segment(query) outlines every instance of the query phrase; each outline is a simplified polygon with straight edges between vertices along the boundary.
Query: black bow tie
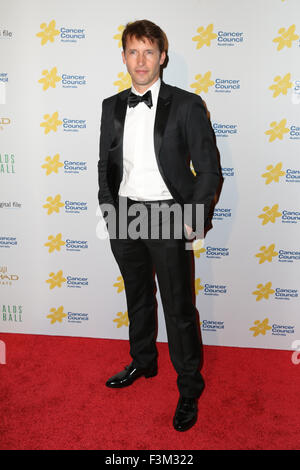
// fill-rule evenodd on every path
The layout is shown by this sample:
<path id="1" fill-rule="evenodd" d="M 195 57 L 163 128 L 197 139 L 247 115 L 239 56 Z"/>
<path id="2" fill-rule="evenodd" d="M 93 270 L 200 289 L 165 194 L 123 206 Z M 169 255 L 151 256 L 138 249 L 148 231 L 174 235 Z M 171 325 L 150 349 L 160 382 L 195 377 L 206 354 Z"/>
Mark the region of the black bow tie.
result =
<path id="1" fill-rule="evenodd" d="M 141 96 L 135 94 L 131 92 L 128 97 L 128 105 L 129 107 L 133 107 L 137 106 L 140 102 L 144 102 L 150 109 L 153 105 L 152 100 L 151 90 L 150 90 Z"/>

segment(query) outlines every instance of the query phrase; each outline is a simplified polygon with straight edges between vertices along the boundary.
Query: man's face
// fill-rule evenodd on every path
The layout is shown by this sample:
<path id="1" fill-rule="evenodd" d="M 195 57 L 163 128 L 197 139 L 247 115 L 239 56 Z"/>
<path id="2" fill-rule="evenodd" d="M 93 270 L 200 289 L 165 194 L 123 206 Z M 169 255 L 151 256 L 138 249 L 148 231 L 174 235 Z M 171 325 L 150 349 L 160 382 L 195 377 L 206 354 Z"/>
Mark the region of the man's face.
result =
<path id="1" fill-rule="evenodd" d="M 132 79 L 132 83 L 138 92 L 142 93 L 148 89 L 159 77 L 160 73 L 160 67 L 164 62 L 166 56 L 165 52 L 160 53 L 160 51 L 156 42 L 151 43 L 146 37 L 144 40 L 138 40 L 134 37 L 127 37 L 126 49 L 122 53 L 123 62 L 126 64 L 128 72 Z"/>

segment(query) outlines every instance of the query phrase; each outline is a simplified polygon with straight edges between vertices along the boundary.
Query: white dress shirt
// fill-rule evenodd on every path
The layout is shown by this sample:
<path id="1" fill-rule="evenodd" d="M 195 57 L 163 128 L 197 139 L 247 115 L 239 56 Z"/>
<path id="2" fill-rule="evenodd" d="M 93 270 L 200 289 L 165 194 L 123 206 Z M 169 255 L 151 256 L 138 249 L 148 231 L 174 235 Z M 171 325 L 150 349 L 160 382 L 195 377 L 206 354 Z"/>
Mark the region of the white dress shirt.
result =
<path id="1" fill-rule="evenodd" d="M 123 176 L 119 190 L 119 195 L 125 197 L 135 200 L 148 200 L 173 199 L 160 174 L 157 164 L 154 147 L 154 126 L 158 97 L 161 82 L 160 77 L 145 93 L 149 90 L 151 90 L 153 106 L 150 109 L 143 101 L 131 108 L 127 107 L 126 117 L 124 125 L 123 148 Z M 138 93 L 132 85 L 132 92 L 141 96 L 144 94 Z"/>

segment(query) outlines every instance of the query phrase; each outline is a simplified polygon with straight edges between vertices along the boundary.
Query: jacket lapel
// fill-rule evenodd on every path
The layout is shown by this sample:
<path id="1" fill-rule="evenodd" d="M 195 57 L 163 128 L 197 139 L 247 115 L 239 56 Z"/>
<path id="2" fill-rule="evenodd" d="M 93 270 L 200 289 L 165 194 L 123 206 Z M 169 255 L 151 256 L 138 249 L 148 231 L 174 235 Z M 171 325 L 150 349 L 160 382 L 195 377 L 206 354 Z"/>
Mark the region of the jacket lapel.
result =
<path id="1" fill-rule="evenodd" d="M 114 147 L 122 147 L 123 141 L 124 124 L 125 120 L 127 105 L 127 99 L 130 89 L 128 89 L 123 93 L 118 95 L 114 111 L 114 120 L 115 134 L 114 139 L 112 145 Z"/>
<path id="2" fill-rule="evenodd" d="M 159 155 L 163 137 L 166 126 L 168 119 L 171 106 L 171 100 L 172 96 L 170 91 L 170 87 L 162 81 L 158 98 L 156 114 L 154 128 L 154 145 L 156 157 L 160 167 L 159 160 Z"/>

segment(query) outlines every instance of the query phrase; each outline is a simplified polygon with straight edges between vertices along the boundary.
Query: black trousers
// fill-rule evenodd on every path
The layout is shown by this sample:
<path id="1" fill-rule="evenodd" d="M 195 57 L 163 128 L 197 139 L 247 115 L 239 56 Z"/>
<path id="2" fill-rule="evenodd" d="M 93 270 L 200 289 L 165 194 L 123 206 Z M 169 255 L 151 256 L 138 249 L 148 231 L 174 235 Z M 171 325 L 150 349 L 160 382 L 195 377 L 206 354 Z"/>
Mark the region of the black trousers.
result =
<path id="1" fill-rule="evenodd" d="M 173 365 L 178 375 L 177 384 L 181 395 L 192 398 L 200 396 L 204 383 L 199 369 L 202 363 L 202 346 L 198 316 L 194 303 L 194 283 L 192 277 L 192 262 L 193 250 L 186 250 L 186 242 L 184 225 L 182 222 L 182 236 L 179 240 L 172 236 L 168 239 L 161 237 L 154 239 L 150 237 L 133 239 L 129 237 L 124 239 L 110 237 L 111 249 L 118 265 L 124 281 L 129 321 L 129 330 L 130 352 L 134 365 L 138 368 L 146 368 L 156 365 L 157 359 L 156 339 L 157 331 L 157 304 L 155 295 L 156 287 L 154 273 L 156 272 L 165 319 L 170 357 Z M 143 204 L 147 208 L 145 223 L 148 222 L 149 236 L 152 218 L 149 203 Z M 167 218 L 159 220 L 159 229 L 171 221 Z M 126 197 L 128 207 L 137 202 Z M 129 225 L 134 217 L 130 215 L 127 219 Z"/>

